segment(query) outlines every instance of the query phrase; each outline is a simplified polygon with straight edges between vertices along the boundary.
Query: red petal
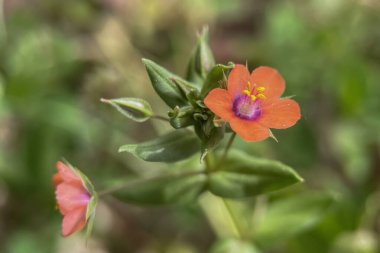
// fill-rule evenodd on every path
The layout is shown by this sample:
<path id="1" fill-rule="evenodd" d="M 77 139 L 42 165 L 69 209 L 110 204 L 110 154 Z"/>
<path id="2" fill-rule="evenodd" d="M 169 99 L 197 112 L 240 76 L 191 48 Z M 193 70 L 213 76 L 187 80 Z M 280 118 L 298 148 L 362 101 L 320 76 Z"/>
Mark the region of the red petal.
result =
<path id="1" fill-rule="evenodd" d="M 268 67 L 262 66 L 257 68 L 252 72 L 251 77 L 251 83 L 256 84 L 256 88 L 261 86 L 266 88 L 265 89 L 264 93 L 267 98 L 280 97 L 283 93 L 285 89 L 285 81 L 276 69 Z"/>
<path id="2" fill-rule="evenodd" d="M 60 175 L 63 181 L 67 182 L 74 181 L 79 181 L 81 184 L 82 182 L 81 178 L 80 178 L 65 164 L 60 161 L 59 160 L 56 164 L 56 168 L 57 168 Z"/>
<path id="3" fill-rule="evenodd" d="M 235 66 L 230 73 L 228 77 L 228 91 L 230 94 L 232 98 L 233 98 L 239 94 L 241 94 L 243 90 L 247 88 L 247 84 L 250 79 L 250 74 L 247 68 L 243 65 L 239 64 L 235 64 Z"/>
<path id="4" fill-rule="evenodd" d="M 226 121 L 228 121 L 233 117 L 232 104 L 232 100 L 230 94 L 225 90 L 220 88 L 216 88 L 209 92 L 209 93 L 204 100 L 205 105 L 214 113 L 221 118 Z"/>
<path id="5" fill-rule="evenodd" d="M 61 183 L 61 184 L 57 186 L 55 193 L 56 195 L 56 199 L 60 210 L 63 215 L 65 215 L 73 210 L 78 208 L 81 207 L 86 207 L 89 202 L 90 198 L 90 196 L 88 192 L 81 185 L 66 183 Z"/>
<path id="6" fill-rule="evenodd" d="M 296 123 L 301 117 L 299 105 L 295 101 L 291 99 L 268 99 L 262 101 L 261 114 L 260 118 L 258 120 L 259 123 L 269 128 L 282 129 L 288 128 L 296 124 Z"/>
<path id="7" fill-rule="evenodd" d="M 85 226 L 86 222 L 86 207 L 81 207 L 67 213 L 64 217 L 62 223 L 62 236 L 66 237 L 74 233 L 75 232 L 80 230 Z"/>
<path id="8" fill-rule="evenodd" d="M 230 121 L 230 125 L 233 130 L 245 141 L 250 142 L 260 141 L 264 140 L 269 137 L 269 129 L 265 127 L 261 126 L 261 125 L 254 121 L 245 120 L 235 117 Z"/>

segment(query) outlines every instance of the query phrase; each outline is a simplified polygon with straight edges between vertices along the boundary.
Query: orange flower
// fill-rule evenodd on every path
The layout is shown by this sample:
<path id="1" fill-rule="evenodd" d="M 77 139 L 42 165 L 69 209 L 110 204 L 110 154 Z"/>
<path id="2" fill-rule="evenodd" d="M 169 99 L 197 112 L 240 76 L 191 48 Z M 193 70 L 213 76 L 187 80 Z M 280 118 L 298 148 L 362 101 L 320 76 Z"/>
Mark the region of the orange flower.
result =
<path id="1" fill-rule="evenodd" d="M 262 141 L 270 136 L 270 128 L 279 129 L 284 129 L 293 126 L 301 117 L 299 105 L 294 100 L 280 97 L 283 93 L 285 89 L 285 82 L 281 75 L 273 68 L 261 66 L 256 69 L 250 74 L 247 68 L 237 63 L 234 68 L 229 74 L 227 90 L 219 88 L 213 89 L 204 100 L 205 105 L 213 112 L 223 120 L 229 123 L 232 129 L 245 141 Z"/>
<path id="2" fill-rule="evenodd" d="M 62 227 L 62 236 L 66 237 L 81 229 L 85 226 L 88 219 L 88 207 L 93 198 L 91 192 L 88 188 L 82 174 L 63 163 L 59 161 L 56 164 L 58 171 L 53 177 L 53 181 L 55 188 L 55 194 L 58 207 L 63 216 Z"/>

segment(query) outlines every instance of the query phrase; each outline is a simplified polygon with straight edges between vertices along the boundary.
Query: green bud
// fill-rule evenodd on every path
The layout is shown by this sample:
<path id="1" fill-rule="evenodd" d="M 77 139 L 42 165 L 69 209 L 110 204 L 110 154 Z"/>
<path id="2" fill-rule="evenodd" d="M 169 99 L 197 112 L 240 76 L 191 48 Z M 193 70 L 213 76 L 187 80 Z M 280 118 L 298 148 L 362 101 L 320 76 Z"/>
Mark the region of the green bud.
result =
<path id="1" fill-rule="evenodd" d="M 182 106 L 188 104 L 186 97 L 183 90 L 176 84 L 180 83 L 182 84 L 186 82 L 186 81 L 150 60 L 146 59 L 142 59 L 147 71 L 153 87 L 157 93 L 166 104 L 172 108 L 176 106 Z M 176 82 L 172 81 L 176 79 Z"/>
<path id="2" fill-rule="evenodd" d="M 204 27 L 200 35 L 199 34 L 198 42 L 194 50 L 188 65 L 187 72 L 187 80 L 196 83 L 201 86 L 206 78 L 207 74 L 215 64 L 214 56 L 208 44 L 208 39 L 209 35 L 208 28 Z"/>
<path id="3" fill-rule="evenodd" d="M 149 119 L 153 114 L 152 109 L 149 103 L 146 101 L 142 99 L 136 98 L 123 98 L 111 99 L 107 99 L 101 98 L 101 102 L 107 103 L 114 107 L 115 108 L 121 113 L 128 118 L 133 120 L 137 122 L 143 122 Z"/>
<path id="4" fill-rule="evenodd" d="M 168 115 L 170 118 L 170 124 L 176 129 L 182 128 L 185 127 L 192 125 L 194 121 L 193 116 L 193 114 L 194 110 L 192 106 L 186 106 L 179 108 L 178 106 L 174 108 L 173 111 L 169 112 Z"/>

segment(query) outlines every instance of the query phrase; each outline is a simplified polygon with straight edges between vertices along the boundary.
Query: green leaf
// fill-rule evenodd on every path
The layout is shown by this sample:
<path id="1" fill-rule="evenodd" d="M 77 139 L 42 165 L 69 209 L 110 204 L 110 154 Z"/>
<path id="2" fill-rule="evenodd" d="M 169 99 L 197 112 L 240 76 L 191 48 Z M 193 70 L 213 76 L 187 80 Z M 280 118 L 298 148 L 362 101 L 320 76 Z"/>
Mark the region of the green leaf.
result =
<path id="1" fill-rule="evenodd" d="M 259 253 L 260 251 L 253 245 L 250 242 L 232 238 L 228 239 L 225 239 L 218 242 L 213 246 L 210 252 L 211 253 Z"/>
<path id="2" fill-rule="evenodd" d="M 334 198 L 331 194 L 323 193 L 309 193 L 311 192 L 293 197 L 280 200 L 275 202 L 269 206 L 267 211 L 254 231 L 253 237 L 259 245 L 265 248 L 274 246 L 275 243 L 282 241 L 315 225 L 316 225 L 325 214 L 327 209 L 334 203 Z"/>
<path id="3" fill-rule="evenodd" d="M 187 74 L 186 79 L 192 82 L 197 83 L 200 88 L 205 79 L 207 74 L 215 64 L 214 56 L 208 44 L 208 28 L 204 27 L 200 35 L 199 34 L 198 42 L 193 52 L 187 68 Z"/>
<path id="4" fill-rule="evenodd" d="M 203 172 L 199 171 L 200 172 L 189 172 L 181 174 L 171 174 L 153 178 L 144 179 L 133 182 L 125 183 L 126 187 L 116 191 L 114 195 L 122 201 L 132 203 L 148 205 L 171 204 L 182 204 L 194 202 L 197 198 L 205 189 L 207 178 Z"/>
<path id="5" fill-rule="evenodd" d="M 183 106 L 188 104 L 185 92 L 196 88 L 194 86 L 185 80 L 178 76 L 170 72 L 164 68 L 152 61 L 147 59 L 142 59 L 145 66 L 154 89 L 161 98 L 166 104 L 172 108 L 176 106 Z"/>
<path id="6" fill-rule="evenodd" d="M 128 118 L 133 120 L 137 122 L 143 122 L 149 119 L 153 114 L 152 109 L 149 103 L 146 101 L 142 99 L 136 98 L 123 98 L 111 99 L 107 99 L 101 98 L 101 102 L 107 103 L 114 107 L 115 108 L 121 113 Z"/>
<path id="7" fill-rule="evenodd" d="M 224 161 L 222 161 L 217 170 L 209 175 L 209 190 L 216 195 L 229 198 L 249 197 L 278 190 L 302 181 L 304 180 L 294 171 L 289 167 L 279 162 L 270 160 L 252 157 L 244 153 L 232 150 Z"/>
<path id="8" fill-rule="evenodd" d="M 234 67 L 234 63 L 229 63 L 229 65 L 225 65 L 219 64 L 215 65 L 208 74 L 205 81 L 200 94 L 201 97 L 205 97 L 211 90 L 222 86 L 221 84 L 226 81 L 226 77 L 231 69 Z"/>
<path id="9" fill-rule="evenodd" d="M 187 158 L 197 152 L 200 148 L 200 144 L 198 139 L 194 133 L 190 131 L 186 130 L 178 130 L 159 137 L 153 140 L 138 144 L 128 144 L 123 146 L 119 148 L 119 152 L 129 152 L 141 159 L 145 161 L 156 162 L 174 162 L 182 160 Z"/>

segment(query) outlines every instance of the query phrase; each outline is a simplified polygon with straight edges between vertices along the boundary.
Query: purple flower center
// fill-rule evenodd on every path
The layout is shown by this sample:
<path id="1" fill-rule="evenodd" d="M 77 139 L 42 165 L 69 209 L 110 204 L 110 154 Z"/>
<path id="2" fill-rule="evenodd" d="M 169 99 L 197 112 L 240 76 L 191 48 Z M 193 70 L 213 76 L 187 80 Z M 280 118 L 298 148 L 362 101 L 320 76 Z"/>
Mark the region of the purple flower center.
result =
<path id="1" fill-rule="evenodd" d="M 91 196 L 90 194 L 86 192 L 87 193 L 83 193 L 78 196 L 79 201 L 81 202 L 85 205 L 86 205 L 90 202 Z"/>
<path id="2" fill-rule="evenodd" d="M 242 119 L 249 120 L 256 120 L 261 114 L 260 104 L 260 100 L 259 99 L 251 101 L 253 100 L 248 96 L 246 94 L 242 94 L 235 97 L 232 110 L 236 116 Z"/>

